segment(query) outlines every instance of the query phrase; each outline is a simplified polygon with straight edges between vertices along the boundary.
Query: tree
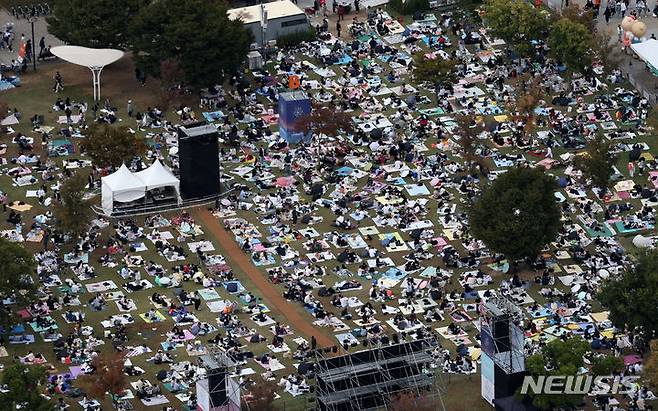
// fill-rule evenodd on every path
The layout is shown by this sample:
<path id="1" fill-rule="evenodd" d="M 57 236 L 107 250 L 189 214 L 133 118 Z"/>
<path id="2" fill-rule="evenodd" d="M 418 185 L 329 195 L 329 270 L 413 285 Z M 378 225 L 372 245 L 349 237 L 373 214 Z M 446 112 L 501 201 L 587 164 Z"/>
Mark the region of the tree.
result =
<path id="1" fill-rule="evenodd" d="M 41 393 L 42 390 L 41 385 L 45 383 L 47 379 L 47 372 L 45 368 L 41 366 L 32 365 L 28 366 L 18 363 L 13 363 L 6 368 L 2 374 L 2 383 L 7 385 L 8 392 L 4 393 L 0 393 L 0 402 L 3 410 L 10 410 L 23 409 L 33 411 L 50 411 L 55 409 L 53 402 L 45 397 Z"/>
<path id="2" fill-rule="evenodd" d="M 598 357 L 594 358 L 592 368 L 592 373 L 597 376 L 607 376 L 616 373 L 620 372 L 625 368 L 624 362 L 622 358 L 613 356 L 605 355 L 606 356 Z"/>
<path id="3" fill-rule="evenodd" d="M 560 19 L 565 18 L 573 22 L 576 22 L 581 24 L 588 28 L 588 30 L 592 33 L 596 32 L 597 28 L 596 25 L 597 21 L 594 17 L 594 10 L 584 10 L 580 8 L 577 4 L 571 4 L 570 6 L 562 8 L 561 12 L 555 15 L 556 17 L 555 21 L 559 21 Z"/>
<path id="4" fill-rule="evenodd" d="M 90 397 L 100 399 L 109 394 L 115 403 L 118 398 L 122 396 L 129 385 L 128 379 L 123 370 L 125 359 L 124 353 L 116 352 L 115 353 L 97 356 L 93 359 L 92 364 L 95 370 L 93 374 L 85 375 L 76 380 L 78 384 Z"/>
<path id="5" fill-rule="evenodd" d="M 579 70 L 591 64 L 593 40 L 593 36 L 590 30 L 583 24 L 566 18 L 562 18 L 551 26 L 550 34 L 548 38 L 548 44 L 552 55 L 557 59 L 561 61 L 574 70 Z"/>
<path id="6" fill-rule="evenodd" d="M 611 41 L 611 33 L 607 31 L 602 32 L 596 31 L 593 37 L 592 52 L 595 59 L 603 65 L 604 70 L 608 71 L 608 72 L 618 67 L 623 59 L 623 53 L 620 52 L 616 40 Z"/>
<path id="7" fill-rule="evenodd" d="M 507 42 L 511 46 L 519 53 L 523 55 L 527 55 L 531 54 L 532 50 L 531 40 L 543 38 L 549 26 L 549 20 L 547 16 L 538 9 L 532 6 L 529 2 L 521 0 L 487 0 L 484 7 L 486 24 L 490 27 L 493 34 Z"/>
<path id="8" fill-rule="evenodd" d="M 433 411 L 439 409 L 439 405 L 434 399 L 421 394 L 420 396 L 416 395 L 413 391 L 403 391 L 392 397 L 389 409 L 392 411 Z"/>
<path id="9" fill-rule="evenodd" d="M 459 138 L 457 141 L 463 151 L 465 165 L 469 166 L 469 170 L 472 174 L 476 173 L 474 169 L 476 164 L 481 164 L 481 157 L 476 155 L 479 138 L 484 129 L 484 126 L 482 122 L 478 122 L 475 116 L 471 115 L 465 115 L 457 117 L 456 121 L 458 125 L 459 134 Z"/>
<path id="10" fill-rule="evenodd" d="M 515 118 L 515 120 L 523 121 L 524 125 L 523 130 L 524 137 L 530 137 L 530 144 L 532 144 L 532 134 L 536 126 L 535 111 L 539 104 L 543 96 L 544 92 L 538 79 L 533 79 L 529 81 L 530 85 L 526 84 L 528 81 L 526 76 L 522 76 L 518 78 L 522 91 L 516 100 L 514 109 L 518 114 Z"/>
<path id="11" fill-rule="evenodd" d="M 178 60 L 174 59 L 166 59 L 160 63 L 161 90 L 160 103 L 159 107 L 163 110 L 168 109 L 172 103 L 174 103 L 180 92 L 180 87 L 185 79 L 185 74 Z"/>
<path id="12" fill-rule="evenodd" d="M 31 276 L 36 270 L 36 263 L 31 253 L 19 244 L 0 238 L 0 268 L 0 297 L 5 298 L 12 297 L 15 301 L 14 306 L 20 309 L 25 307 L 37 299 L 35 292 L 36 288 L 34 284 Z M 3 304 L 0 307 L 0 324 L 4 327 L 10 326 L 16 322 L 16 318 L 11 314 L 10 307 Z"/>
<path id="13" fill-rule="evenodd" d="M 433 84 L 440 84 L 452 81 L 456 76 L 454 69 L 456 65 L 456 60 L 446 60 L 438 56 L 433 59 L 427 59 L 422 52 L 415 54 L 414 59 L 414 68 L 413 73 L 414 77 L 417 82 L 429 82 Z"/>
<path id="14" fill-rule="evenodd" d="M 129 162 L 136 156 L 140 156 L 145 153 L 147 148 L 144 139 L 132 134 L 126 126 L 114 127 L 107 124 L 96 124 L 91 126 L 87 131 L 85 139 L 81 140 L 81 145 L 83 149 L 91 158 L 95 166 L 103 168 L 106 167 L 117 167 L 125 162 Z"/>
<path id="15" fill-rule="evenodd" d="M 146 0 L 55 0 L 53 6 L 53 14 L 46 19 L 49 32 L 64 42 L 75 45 L 99 48 L 126 48 L 130 43 L 128 36 L 128 28 L 131 21 L 143 5 Z"/>
<path id="16" fill-rule="evenodd" d="M 593 141 L 588 142 L 587 148 L 584 154 L 578 160 L 578 167 L 582 169 L 584 176 L 592 180 L 593 185 L 601 190 L 600 195 L 601 199 L 605 195 L 611 181 L 611 177 L 614 172 L 614 166 L 616 162 L 616 155 L 611 153 L 611 143 L 598 134 Z"/>
<path id="17" fill-rule="evenodd" d="M 152 2 L 141 10 L 135 19 L 131 29 L 133 45 L 138 67 L 142 68 L 146 73 L 157 77 L 161 76 L 160 62 L 169 59 L 175 59 L 179 61 L 188 84 L 197 89 L 216 85 L 228 76 L 238 71 L 246 56 L 253 38 L 240 20 L 230 20 L 227 14 L 227 4 L 221 1 L 191 0 L 182 2 L 177 0 L 161 0 Z"/>
<path id="18" fill-rule="evenodd" d="M 61 189 L 61 203 L 55 206 L 54 211 L 54 216 L 57 228 L 64 233 L 70 235 L 71 240 L 76 241 L 88 230 L 89 224 L 94 215 L 91 202 L 85 199 L 87 180 L 87 175 L 83 173 L 79 172 L 63 182 Z"/>
<path id="19" fill-rule="evenodd" d="M 250 409 L 266 411 L 275 411 L 276 409 L 275 405 L 273 404 L 276 396 L 276 389 L 274 384 L 270 382 L 264 381 L 261 383 L 256 384 L 249 389 L 246 402 L 249 404 Z"/>
<path id="20" fill-rule="evenodd" d="M 647 380 L 649 384 L 654 390 L 658 388 L 658 339 L 653 339 L 655 340 L 651 340 L 649 345 L 651 352 L 645 364 L 644 371 L 644 375 Z"/>
<path id="21" fill-rule="evenodd" d="M 309 114 L 299 118 L 295 122 L 295 127 L 307 133 L 311 132 L 318 135 L 322 134 L 333 137 L 337 136 L 340 131 L 351 134 L 354 130 L 353 122 L 350 114 L 343 111 L 337 111 L 336 107 L 318 104 L 313 106 Z"/>
<path id="22" fill-rule="evenodd" d="M 469 209 L 469 219 L 473 236 L 483 241 L 494 252 L 501 253 L 511 260 L 510 264 L 519 259 L 536 257 L 544 246 L 556 239 L 560 225 L 561 212 L 554 196 L 557 185 L 554 179 L 539 169 L 514 168 L 498 177 L 480 196 Z"/>
<path id="23" fill-rule="evenodd" d="M 614 325 L 621 329 L 634 329 L 640 326 L 649 336 L 658 334 L 658 305 L 655 300 L 658 293 L 658 251 L 653 250 L 640 255 L 634 269 L 626 271 L 605 281 L 597 297 L 600 303 L 610 311 L 610 319 Z"/>
<path id="24" fill-rule="evenodd" d="M 579 370 L 584 364 L 583 356 L 589 349 L 589 345 L 585 340 L 580 337 L 572 337 L 566 340 L 557 339 L 550 342 L 543 347 L 540 353 L 528 357 L 526 361 L 526 370 L 532 377 L 553 375 L 566 376 L 576 376 Z M 533 405 L 538 408 L 544 410 L 573 408 L 582 402 L 582 394 L 563 394 L 559 395 L 529 392 L 527 395 L 531 397 Z"/>

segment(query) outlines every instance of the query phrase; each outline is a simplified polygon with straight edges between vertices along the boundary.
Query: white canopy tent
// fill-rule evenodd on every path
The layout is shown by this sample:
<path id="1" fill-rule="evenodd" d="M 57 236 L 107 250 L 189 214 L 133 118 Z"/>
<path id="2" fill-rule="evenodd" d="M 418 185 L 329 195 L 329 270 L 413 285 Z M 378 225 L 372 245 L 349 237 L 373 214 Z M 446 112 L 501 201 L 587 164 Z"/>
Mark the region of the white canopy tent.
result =
<path id="1" fill-rule="evenodd" d="M 130 202 L 145 197 L 146 185 L 137 177 L 123 164 L 116 172 L 101 179 L 102 185 L 102 208 L 106 215 L 112 214 L 114 202 Z"/>
<path id="2" fill-rule="evenodd" d="M 145 197 L 147 191 L 164 187 L 173 187 L 179 205 L 182 201 L 180 194 L 180 181 L 171 171 L 157 159 L 153 164 L 146 169 L 136 173 L 131 172 L 124 164 L 114 173 L 102 178 L 102 206 L 103 212 L 107 215 L 111 215 L 114 210 L 114 202 L 125 203 L 137 200 Z"/>
<path id="3" fill-rule="evenodd" d="M 115 62 L 123 57 L 124 52 L 116 49 L 98 49 L 76 46 L 65 45 L 51 48 L 52 54 L 70 63 L 86 67 L 92 71 L 94 94 L 94 101 L 100 100 L 100 75 L 102 70 L 105 66 Z"/>
<path id="4" fill-rule="evenodd" d="M 643 60 L 652 70 L 658 70 L 658 40 L 653 39 L 649 39 L 645 41 L 640 43 L 636 43 L 631 45 L 632 50 L 637 54 L 639 58 Z"/>
<path id="5" fill-rule="evenodd" d="M 178 203 L 182 202 L 180 195 L 180 180 L 172 173 L 170 169 L 163 165 L 158 159 L 149 167 L 134 174 L 134 175 L 145 184 L 146 191 L 163 187 L 173 187 L 176 193 Z"/>

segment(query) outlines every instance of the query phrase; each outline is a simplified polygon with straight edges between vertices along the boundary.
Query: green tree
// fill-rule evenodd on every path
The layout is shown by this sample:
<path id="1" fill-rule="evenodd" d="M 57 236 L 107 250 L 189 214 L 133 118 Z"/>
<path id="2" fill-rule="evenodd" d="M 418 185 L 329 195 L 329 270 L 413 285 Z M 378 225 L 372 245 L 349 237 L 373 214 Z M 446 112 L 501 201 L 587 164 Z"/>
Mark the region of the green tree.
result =
<path id="1" fill-rule="evenodd" d="M 31 253 L 19 244 L 0 238 L 0 275 L 0 297 L 5 298 L 12 297 L 15 301 L 14 307 L 20 309 L 25 307 L 36 300 L 35 289 L 36 289 L 31 276 L 36 270 L 36 263 Z M 11 314 L 11 307 L 3 304 L 0 309 L 0 325 L 5 326 L 13 325 L 16 321 L 16 317 Z"/>
<path id="2" fill-rule="evenodd" d="M 591 64 L 593 41 L 593 36 L 591 31 L 582 23 L 565 18 L 561 18 L 551 26 L 550 34 L 548 38 L 548 44 L 552 55 L 557 59 L 561 61 L 574 70 L 580 70 Z"/>
<path id="3" fill-rule="evenodd" d="M 658 339 L 650 340 L 649 346 L 651 351 L 649 356 L 645 364 L 644 371 L 644 376 L 649 384 L 654 390 L 658 388 Z"/>
<path id="4" fill-rule="evenodd" d="M 603 198 L 611 182 L 611 177 L 614 172 L 614 166 L 617 159 L 616 155 L 611 153 L 611 143 L 602 136 L 597 135 L 594 140 L 588 142 L 586 152 L 578 159 L 577 164 L 582 170 L 585 177 L 591 179 L 593 186 L 601 189 L 600 197 Z"/>
<path id="5" fill-rule="evenodd" d="M 7 385 L 9 391 L 5 393 L 0 393 L 0 402 L 3 410 L 12 410 L 21 409 L 33 411 L 50 411 L 55 409 L 53 402 L 40 394 L 44 389 L 40 387 L 47 381 L 47 372 L 44 367 L 33 365 L 28 366 L 17 363 L 13 363 L 6 368 L 2 374 L 2 383 Z"/>
<path id="6" fill-rule="evenodd" d="M 621 329 L 633 329 L 641 326 L 649 336 L 658 334 L 658 297 L 658 251 L 653 250 L 640 255 L 634 269 L 626 271 L 619 275 L 609 279 L 604 283 L 597 297 L 601 304 L 610 311 L 610 319 L 614 325 Z"/>
<path id="7" fill-rule="evenodd" d="M 566 376 L 576 376 L 579 370 L 584 364 L 583 356 L 589 349 L 589 345 L 585 340 L 580 337 L 572 337 L 564 341 L 559 339 L 551 341 L 543 347 L 540 353 L 528 357 L 526 361 L 526 370 L 532 377 L 553 375 Z M 560 395 L 550 394 L 539 394 L 530 392 L 526 395 L 531 396 L 533 405 L 541 410 L 564 409 L 569 409 L 579 405 L 582 401 L 583 396 L 580 394 L 564 394 Z"/>
<path id="8" fill-rule="evenodd" d="M 585 10 L 581 9 L 579 5 L 575 4 L 571 4 L 571 5 L 562 9 L 559 14 L 555 14 L 555 21 L 559 21 L 560 19 L 565 18 L 578 23 L 582 24 L 587 27 L 590 32 L 593 33 L 597 30 L 596 25 L 597 21 L 594 17 L 594 10 Z"/>
<path id="9" fill-rule="evenodd" d="M 607 356 L 597 357 L 592 361 L 592 373 L 597 376 L 605 376 L 610 375 L 613 373 L 617 373 L 623 370 L 625 365 L 623 359 L 619 357 L 605 355 Z"/>
<path id="10" fill-rule="evenodd" d="M 131 21 L 145 2 L 145 0 L 55 0 L 53 4 L 53 14 L 47 20 L 49 33 L 66 42 L 73 45 L 100 48 L 125 48 L 129 45 L 128 28 Z"/>
<path id="11" fill-rule="evenodd" d="M 519 259 L 536 257 L 544 246 L 556 239 L 560 225 L 561 212 L 554 196 L 557 185 L 553 177 L 546 174 L 541 169 L 515 168 L 501 175 L 488 187 L 482 193 L 469 209 L 469 219 L 473 236 L 481 240 L 494 252 L 503 254 L 511 260 L 510 264 Z"/>
<path id="12" fill-rule="evenodd" d="M 437 57 L 434 59 L 429 59 L 425 58 L 424 53 L 417 53 L 414 57 L 414 72 L 413 70 L 414 79 L 418 82 L 429 82 L 433 84 L 442 84 L 453 80 L 456 76 L 454 69 L 456 65 L 456 61 L 452 60 L 445 60 L 441 57 Z"/>
<path id="13" fill-rule="evenodd" d="M 485 13 L 484 19 L 494 35 L 504 40 L 518 52 L 523 55 L 527 55 L 531 54 L 533 48 L 530 42 L 532 40 L 543 38 L 549 26 L 549 18 L 540 10 L 534 7 L 528 2 L 524 0 L 487 0 L 484 7 Z"/>
<path id="14" fill-rule="evenodd" d="M 95 124 L 88 129 L 85 138 L 80 142 L 83 149 L 91 158 L 95 166 L 103 168 L 106 167 L 117 167 L 126 162 L 130 162 L 134 157 L 143 155 L 146 151 L 147 147 L 144 139 L 132 134 L 126 126 L 116 127 L 106 124 Z"/>
<path id="15" fill-rule="evenodd" d="M 182 2 L 177 0 L 158 0 L 141 9 L 132 26 L 133 47 L 138 65 L 147 73 L 156 77 L 160 77 L 160 62 L 169 59 L 177 60 L 186 77 L 187 83 L 197 89 L 215 85 L 239 70 L 249 50 L 253 37 L 240 20 L 230 20 L 227 15 L 227 4 L 221 1 L 191 0 Z"/>
<path id="16" fill-rule="evenodd" d="M 61 189 L 61 203 L 55 206 L 54 211 L 54 215 L 56 227 L 62 232 L 69 235 L 72 241 L 76 241 L 89 229 L 89 224 L 94 216 L 94 212 L 91 207 L 92 205 L 90 201 L 85 199 L 87 180 L 87 175 L 83 173 L 79 172 L 63 182 Z"/>

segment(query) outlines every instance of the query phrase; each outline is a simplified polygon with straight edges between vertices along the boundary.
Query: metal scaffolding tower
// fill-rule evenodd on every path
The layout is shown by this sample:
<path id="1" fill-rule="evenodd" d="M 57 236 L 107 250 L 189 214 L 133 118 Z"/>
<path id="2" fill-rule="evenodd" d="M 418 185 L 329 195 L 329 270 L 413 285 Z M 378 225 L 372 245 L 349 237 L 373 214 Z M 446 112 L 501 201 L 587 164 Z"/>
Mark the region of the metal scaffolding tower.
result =
<path id="1" fill-rule="evenodd" d="M 316 384 L 315 389 L 317 409 L 321 411 L 347 411 L 388 410 L 398 394 L 410 394 L 419 401 L 424 400 L 433 401 L 437 409 L 445 410 L 443 399 L 446 389 L 440 374 L 442 370 L 435 363 L 431 353 L 438 344 L 434 336 L 418 340 L 374 348 L 336 357 L 326 358 L 320 349 L 316 351 Z"/>

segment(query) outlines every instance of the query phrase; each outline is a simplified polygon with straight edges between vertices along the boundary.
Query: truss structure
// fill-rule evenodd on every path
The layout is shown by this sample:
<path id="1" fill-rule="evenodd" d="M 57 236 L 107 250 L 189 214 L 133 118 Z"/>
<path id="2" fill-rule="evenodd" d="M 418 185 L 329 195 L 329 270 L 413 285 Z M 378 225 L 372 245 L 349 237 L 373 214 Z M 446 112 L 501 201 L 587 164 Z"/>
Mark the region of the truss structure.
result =
<path id="1" fill-rule="evenodd" d="M 215 346 L 211 346 L 207 354 L 200 357 L 201 362 L 206 370 L 206 377 L 198 381 L 196 386 L 197 396 L 197 401 L 199 409 L 205 411 L 240 411 L 241 407 L 240 400 L 240 384 L 230 376 L 236 372 L 236 363 L 225 353 Z"/>
<path id="2" fill-rule="evenodd" d="M 514 374 L 525 370 L 524 334 L 521 326 L 523 319 L 523 311 L 512 301 L 503 295 L 496 295 L 487 299 L 487 301 L 480 305 L 481 344 L 483 354 L 489 356 L 495 364 L 508 374 Z"/>
<path id="3" fill-rule="evenodd" d="M 323 411 L 347 411 L 390 410 L 391 402 L 400 394 L 409 394 L 419 399 L 433 401 L 438 410 L 444 410 L 443 397 L 446 393 L 446 388 L 441 377 L 442 370 L 436 366 L 432 351 L 438 346 L 434 336 L 422 339 L 388 346 L 384 346 L 330 358 L 325 357 L 321 350 L 316 350 L 316 409 Z"/>

